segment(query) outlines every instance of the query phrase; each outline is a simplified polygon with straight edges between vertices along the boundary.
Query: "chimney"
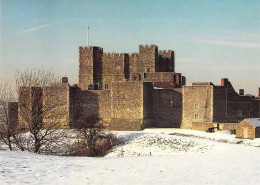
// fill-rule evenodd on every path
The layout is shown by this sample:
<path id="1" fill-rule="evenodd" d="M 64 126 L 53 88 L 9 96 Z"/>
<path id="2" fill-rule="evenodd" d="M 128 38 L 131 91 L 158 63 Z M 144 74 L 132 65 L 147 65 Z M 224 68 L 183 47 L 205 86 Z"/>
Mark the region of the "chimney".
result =
<path id="1" fill-rule="evenodd" d="M 62 83 L 68 83 L 68 77 L 62 77 Z"/>
<path id="2" fill-rule="evenodd" d="M 260 97 L 260 88 L 259 86 L 258 97 Z"/>
<path id="3" fill-rule="evenodd" d="M 221 81 L 221 86 L 227 86 L 228 84 L 228 79 L 226 78 L 222 78 Z"/>
<path id="4" fill-rule="evenodd" d="M 186 77 L 184 76 L 182 76 L 182 85 L 186 85 Z"/>
<path id="5" fill-rule="evenodd" d="M 244 89 L 239 89 L 239 95 L 244 95 Z"/>

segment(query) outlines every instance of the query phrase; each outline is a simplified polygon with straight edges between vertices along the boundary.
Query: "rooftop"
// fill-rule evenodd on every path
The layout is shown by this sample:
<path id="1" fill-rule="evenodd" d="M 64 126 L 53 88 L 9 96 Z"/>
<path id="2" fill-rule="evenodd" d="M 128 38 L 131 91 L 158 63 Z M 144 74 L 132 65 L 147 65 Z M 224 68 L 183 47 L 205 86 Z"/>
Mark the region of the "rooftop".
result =
<path id="1" fill-rule="evenodd" d="M 260 127 L 260 118 L 247 118 L 246 120 L 252 124 L 256 127 Z"/>

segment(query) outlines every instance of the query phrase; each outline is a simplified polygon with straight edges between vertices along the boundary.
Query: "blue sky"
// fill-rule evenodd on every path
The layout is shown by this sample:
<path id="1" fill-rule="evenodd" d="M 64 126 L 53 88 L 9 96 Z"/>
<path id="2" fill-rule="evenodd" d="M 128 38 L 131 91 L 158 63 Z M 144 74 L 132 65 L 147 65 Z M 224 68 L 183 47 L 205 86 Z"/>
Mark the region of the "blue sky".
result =
<path id="1" fill-rule="evenodd" d="M 60 76 L 68 76 L 71 83 L 78 83 L 78 47 L 86 45 L 87 41 L 86 31 L 89 24 L 90 28 L 90 45 L 100 46 L 104 48 L 104 52 L 138 52 L 138 44 L 157 44 L 160 50 L 171 49 L 175 51 L 176 57 L 176 72 L 180 72 L 187 77 L 188 86 L 191 82 L 201 81 L 206 82 L 210 81 L 217 85 L 220 85 L 220 78 L 229 78 L 235 89 L 244 88 L 246 94 L 257 95 L 260 84 L 260 0 L 254 0 L 196 0 L 162 0 L 158 1 L 148 0 L 115 0 L 111 1 L 77 0 L 1 0 L 1 36 L 0 41 L 1 45 L 0 76 L 5 77 L 13 76 L 16 69 L 36 68 L 41 67 L 52 68 Z"/>

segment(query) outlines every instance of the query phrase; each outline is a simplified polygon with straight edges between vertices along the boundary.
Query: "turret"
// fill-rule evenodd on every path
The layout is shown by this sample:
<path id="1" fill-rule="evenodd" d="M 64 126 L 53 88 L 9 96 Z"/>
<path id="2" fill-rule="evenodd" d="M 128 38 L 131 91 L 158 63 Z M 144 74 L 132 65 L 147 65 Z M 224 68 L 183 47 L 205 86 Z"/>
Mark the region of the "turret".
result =
<path id="1" fill-rule="evenodd" d="M 136 71 L 134 72 L 155 72 L 155 66 L 157 65 L 158 61 L 158 46 L 154 45 L 139 45 L 139 59 L 135 61 Z"/>
<path id="2" fill-rule="evenodd" d="M 162 56 L 159 62 L 161 63 L 161 68 L 160 68 L 161 70 L 159 71 L 166 72 L 175 72 L 175 60 L 174 51 L 172 50 L 159 50 L 159 56 Z M 162 65 L 168 65 L 164 67 Z"/>
<path id="3" fill-rule="evenodd" d="M 79 47 L 79 87 L 83 90 L 92 89 L 96 84 L 101 83 L 102 62 L 102 60 L 103 48 L 99 47 L 91 46 L 87 47 Z"/>

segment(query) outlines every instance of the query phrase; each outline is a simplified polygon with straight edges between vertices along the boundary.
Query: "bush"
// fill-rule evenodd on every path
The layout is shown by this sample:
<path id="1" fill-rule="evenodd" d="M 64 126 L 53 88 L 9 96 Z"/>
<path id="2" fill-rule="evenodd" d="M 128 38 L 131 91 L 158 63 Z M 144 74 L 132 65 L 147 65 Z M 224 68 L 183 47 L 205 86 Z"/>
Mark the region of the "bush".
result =
<path id="1" fill-rule="evenodd" d="M 107 154 L 112 147 L 120 143 L 119 141 L 114 134 L 110 133 L 108 133 L 108 134 L 100 136 L 98 138 L 94 144 L 92 144 L 85 139 L 79 140 L 76 142 L 75 142 L 70 146 L 68 154 L 70 156 L 81 156 L 98 157 L 102 157 Z"/>
<path id="2" fill-rule="evenodd" d="M 73 125 L 78 134 L 78 142 L 74 143 L 71 147 L 69 153 L 69 155 L 75 156 L 79 156 L 100 157 L 106 155 L 108 152 L 118 141 L 115 135 L 107 131 L 102 123 L 102 120 L 98 117 L 99 116 L 94 114 L 92 115 L 85 116 L 83 117 L 79 117 L 77 122 Z"/>

